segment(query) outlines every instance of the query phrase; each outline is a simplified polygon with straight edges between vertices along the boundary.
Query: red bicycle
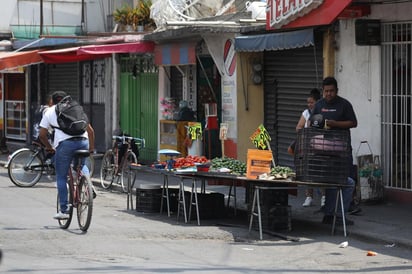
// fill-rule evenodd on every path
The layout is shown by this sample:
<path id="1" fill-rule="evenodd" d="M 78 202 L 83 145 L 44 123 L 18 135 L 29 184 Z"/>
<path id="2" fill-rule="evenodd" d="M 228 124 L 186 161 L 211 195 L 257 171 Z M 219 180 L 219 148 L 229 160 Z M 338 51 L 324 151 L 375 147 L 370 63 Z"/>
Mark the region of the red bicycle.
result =
<path id="1" fill-rule="evenodd" d="M 77 208 L 77 217 L 80 230 L 87 231 L 91 223 L 93 207 L 93 187 L 89 176 L 82 173 L 82 159 L 88 157 L 91 153 L 87 150 L 76 150 L 74 158 L 75 160 L 73 165 L 69 168 L 67 185 L 68 191 L 68 200 L 69 204 L 68 209 L 69 219 L 59 219 L 58 221 L 61 229 L 67 229 L 71 222 L 73 214 L 73 208 Z M 61 212 L 59 200 L 59 193 L 57 196 L 57 212 Z"/>

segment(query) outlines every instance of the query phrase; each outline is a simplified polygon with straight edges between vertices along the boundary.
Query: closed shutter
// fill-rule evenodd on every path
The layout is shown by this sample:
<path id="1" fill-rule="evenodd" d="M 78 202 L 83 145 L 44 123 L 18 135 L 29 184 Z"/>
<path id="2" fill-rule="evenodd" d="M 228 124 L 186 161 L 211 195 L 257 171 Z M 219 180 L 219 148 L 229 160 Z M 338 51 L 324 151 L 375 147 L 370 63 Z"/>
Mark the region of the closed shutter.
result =
<path id="1" fill-rule="evenodd" d="M 323 73 L 322 48 L 320 43 L 316 43 L 316 47 L 308 47 L 288 50 L 274 51 L 266 51 L 264 54 L 264 79 L 265 113 L 265 126 L 271 137 L 271 146 L 275 159 L 276 165 L 288 166 L 293 167 L 293 157 L 287 153 L 287 149 L 290 143 L 295 139 L 296 133 L 295 128 L 303 110 L 307 107 L 306 100 L 312 88 L 321 88 Z"/>
<path id="2" fill-rule="evenodd" d="M 79 63 L 64 63 L 62 64 L 56 64 L 48 65 L 48 80 L 49 78 L 48 87 L 49 94 L 55 91 L 60 90 L 64 91 L 72 96 L 75 100 L 81 101 L 79 95 L 80 86 L 79 81 Z"/>

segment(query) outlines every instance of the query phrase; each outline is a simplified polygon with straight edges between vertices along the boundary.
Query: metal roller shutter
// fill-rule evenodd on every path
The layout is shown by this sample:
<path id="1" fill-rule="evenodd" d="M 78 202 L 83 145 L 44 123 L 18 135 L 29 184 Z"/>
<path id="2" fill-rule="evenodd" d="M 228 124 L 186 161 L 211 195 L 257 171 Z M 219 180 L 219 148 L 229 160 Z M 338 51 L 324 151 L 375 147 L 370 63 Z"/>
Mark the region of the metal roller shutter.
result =
<path id="1" fill-rule="evenodd" d="M 268 51 L 264 52 L 264 79 L 265 113 L 265 126 L 272 138 L 271 145 L 277 165 L 288 166 L 293 167 L 293 157 L 287 153 L 287 148 L 291 142 L 295 139 L 296 133 L 295 127 L 303 110 L 307 108 L 306 101 L 309 93 L 312 88 L 321 88 L 323 73 L 322 48 L 321 43 L 316 43 L 316 47 L 309 47 L 278 51 Z"/>
<path id="2" fill-rule="evenodd" d="M 49 81 L 48 84 L 48 88 L 49 94 L 57 90 L 62 90 L 69 94 L 77 100 L 81 101 L 79 92 L 80 88 L 79 79 L 79 65 L 76 61 L 76 63 L 70 63 L 56 64 L 48 65 L 48 77 Z"/>

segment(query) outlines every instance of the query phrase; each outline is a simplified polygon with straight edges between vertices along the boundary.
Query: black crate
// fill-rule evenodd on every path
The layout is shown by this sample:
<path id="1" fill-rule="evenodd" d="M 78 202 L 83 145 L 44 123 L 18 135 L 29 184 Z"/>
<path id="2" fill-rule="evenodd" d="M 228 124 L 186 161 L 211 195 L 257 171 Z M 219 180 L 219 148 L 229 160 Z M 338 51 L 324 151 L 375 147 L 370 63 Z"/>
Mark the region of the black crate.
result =
<path id="1" fill-rule="evenodd" d="M 142 185 L 138 188 L 136 188 L 136 211 L 149 213 L 152 212 L 160 212 L 161 194 L 161 187 L 156 185 Z"/>
<path id="2" fill-rule="evenodd" d="M 325 130 L 308 128 L 299 131 L 295 151 L 295 157 L 296 179 L 300 181 L 305 181 L 333 183 L 345 183 L 350 173 L 350 169 L 351 165 L 350 160 L 351 151 L 349 131 L 343 130 Z"/>
<path id="3" fill-rule="evenodd" d="M 275 231 L 286 230 L 291 231 L 292 227 L 291 222 L 291 206 L 273 206 L 271 207 L 267 207 L 261 208 L 261 215 L 262 229 L 268 231 Z M 256 230 L 260 230 L 259 229 L 258 217 L 254 217 L 252 228 Z M 254 210 L 257 212 L 257 209 Z"/>
<path id="4" fill-rule="evenodd" d="M 261 207 L 284 206 L 288 206 L 288 200 L 289 190 L 287 189 L 284 190 L 280 189 L 266 189 L 264 190 L 260 190 L 259 197 Z M 250 182 L 247 187 L 246 191 L 248 207 L 249 211 L 251 210 L 255 190 L 255 186 L 268 186 L 268 183 Z M 275 187 L 285 187 L 285 184 L 277 184 L 271 181 L 270 186 Z"/>
<path id="5" fill-rule="evenodd" d="M 220 193 L 216 193 L 212 192 L 213 193 L 199 193 L 197 194 L 200 219 L 216 219 L 220 218 L 225 217 L 225 213 L 224 194 Z M 190 192 L 185 191 L 185 200 L 186 204 L 187 214 L 189 213 L 190 199 Z M 196 208 L 193 203 L 190 219 L 192 220 L 196 220 Z M 193 195 L 193 202 L 194 204 L 195 198 Z"/>
<path id="6" fill-rule="evenodd" d="M 168 190 L 169 196 L 169 203 L 170 211 L 173 212 L 177 212 L 178 204 L 178 200 L 179 188 L 170 188 L 169 186 Z M 167 202 L 166 198 L 163 198 L 163 212 L 167 212 Z M 164 190 L 164 195 L 166 195 L 166 190 Z"/>

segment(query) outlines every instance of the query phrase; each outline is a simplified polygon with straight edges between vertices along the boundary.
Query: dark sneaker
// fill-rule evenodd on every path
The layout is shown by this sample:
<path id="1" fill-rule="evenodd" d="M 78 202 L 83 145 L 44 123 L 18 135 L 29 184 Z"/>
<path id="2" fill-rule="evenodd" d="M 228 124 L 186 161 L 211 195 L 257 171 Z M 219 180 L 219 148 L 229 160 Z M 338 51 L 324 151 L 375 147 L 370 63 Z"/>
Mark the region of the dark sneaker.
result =
<path id="1" fill-rule="evenodd" d="M 333 224 L 333 215 L 325 215 L 322 221 L 323 224 Z M 342 217 L 337 216 L 336 219 L 336 223 L 337 225 L 341 225 L 343 224 L 343 220 Z M 346 218 L 345 221 L 346 225 L 354 225 L 354 223 L 353 221 Z"/>
<path id="2" fill-rule="evenodd" d="M 331 215 L 325 215 L 323 218 L 322 223 L 325 224 L 332 224 L 333 222 L 333 216 Z"/>
<path id="3" fill-rule="evenodd" d="M 360 207 L 356 206 L 351 206 L 349 209 L 348 213 L 351 215 L 360 215 L 361 211 L 362 211 Z"/>

